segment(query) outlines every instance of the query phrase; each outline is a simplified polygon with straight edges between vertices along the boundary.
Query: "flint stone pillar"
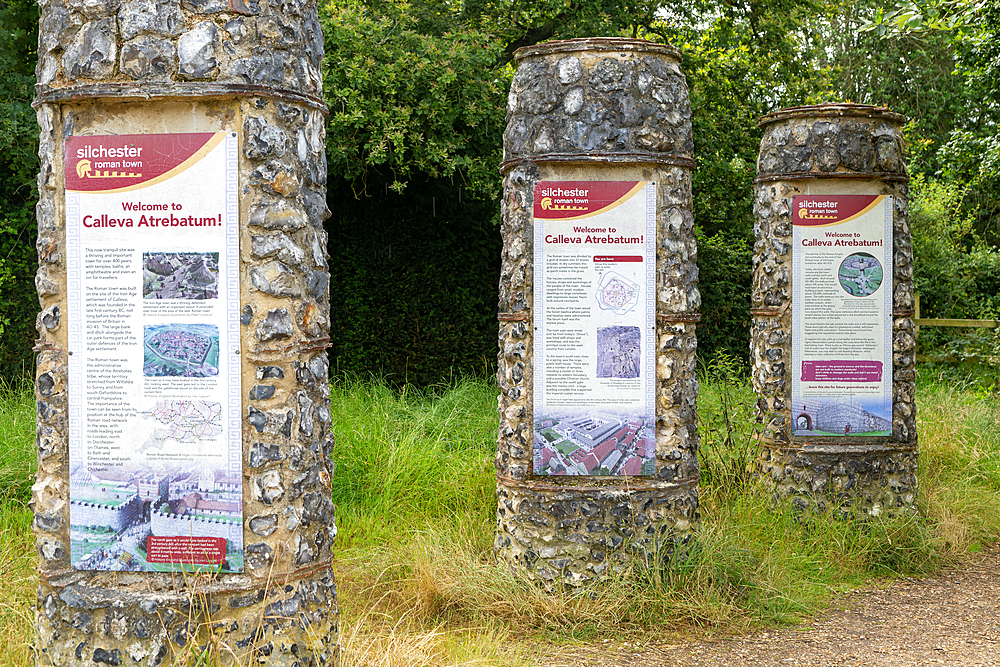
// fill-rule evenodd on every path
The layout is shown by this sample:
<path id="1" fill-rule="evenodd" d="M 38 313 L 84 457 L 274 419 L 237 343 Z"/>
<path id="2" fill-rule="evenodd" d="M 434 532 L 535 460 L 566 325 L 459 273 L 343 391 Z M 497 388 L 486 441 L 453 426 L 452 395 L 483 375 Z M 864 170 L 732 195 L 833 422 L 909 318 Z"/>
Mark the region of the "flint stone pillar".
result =
<path id="1" fill-rule="evenodd" d="M 324 220 L 327 216 L 322 81 L 323 39 L 314 1 L 202 0 L 41 0 L 36 109 L 40 130 L 37 287 L 41 306 L 36 374 L 38 471 L 32 497 L 40 569 L 35 640 L 40 665 L 164 665 L 203 654 L 209 662 L 281 665 L 329 665 L 338 663 L 336 587 L 331 567 L 331 547 L 336 531 L 330 494 L 331 448 L 327 348 L 329 337 L 329 281 Z M 135 559 L 113 550 L 94 557 L 125 571 L 94 571 L 72 554 L 71 505 L 104 512 L 139 531 L 140 518 L 72 500 L 70 356 L 73 352 L 67 275 L 78 268 L 67 246 L 67 165 L 77 164 L 79 177 L 115 177 L 142 170 L 130 164 L 81 164 L 65 154 L 71 142 L 97 137 L 158 135 L 167 139 L 209 133 L 231 143 L 232 173 L 238 175 L 226 205 L 234 240 L 232 283 L 217 287 L 235 294 L 239 304 L 231 323 L 207 322 L 212 327 L 232 326 L 234 347 L 219 352 L 237 366 L 235 424 L 222 424 L 224 436 L 236 429 L 243 453 L 234 455 L 235 479 L 188 480 L 193 484 L 242 483 L 242 522 L 235 525 L 238 560 L 221 563 L 222 573 L 132 571 Z M 185 516 L 163 481 L 152 518 L 209 527 L 225 520 Z M 116 480 L 123 492 L 140 483 L 134 478 Z M 125 246 L 133 229 L 120 230 Z"/>
<path id="2" fill-rule="evenodd" d="M 761 119 L 763 132 L 754 190 L 755 236 L 753 267 L 751 350 L 758 413 L 766 425 L 761 441 L 760 472 L 777 497 L 801 509 L 856 511 L 875 516 L 916 510 L 917 439 L 915 405 L 915 347 L 912 251 L 908 210 L 908 180 L 901 126 L 906 119 L 883 108 L 853 104 L 829 104 L 780 110 Z M 846 225 L 878 212 L 882 218 L 870 240 L 865 233 L 845 234 Z M 812 293 L 799 304 L 794 303 L 798 288 Z M 799 273 L 793 271 L 796 260 L 804 263 Z M 872 210 L 852 209 L 852 201 Z"/>
<path id="3" fill-rule="evenodd" d="M 695 360 L 699 298 L 691 196 L 692 145 L 690 105 L 677 49 L 644 41 L 616 39 L 582 39 L 551 42 L 517 51 L 518 67 L 510 93 L 504 146 L 502 220 L 503 247 L 500 291 L 498 376 L 500 420 L 496 461 L 498 506 L 495 546 L 498 556 L 519 573 L 549 589 L 593 583 L 633 562 L 666 558 L 691 541 L 699 522 Z M 591 442 L 583 425 L 554 427 L 568 438 L 559 454 L 539 434 L 553 422 L 535 413 L 543 362 L 555 376 L 559 362 L 542 357 L 539 328 L 545 324 L 535 304 L 544 279 L 537 271 L 544 244 L 563 242 L 558 236 L 540 239 L 535 211 L 551 210 L 545 192 L 602 189 L 645 187 L 646 221 L 626 220 L 626 224 L 648 224 L 652 234 L 614 240 L 606 227 L 593 253 L 581 255 L 584 264 L 608 261 L 604 271 L 634 275 L 639 304 L 648 310 L 644 327 L 606 327 L 624 348 L 626 338 L 616 335 L 628 329 L 639 346 L 649 339 L 648 356 L 625 361 L 627 368 L 598 367 L 594 351 L 582 343 L 565 353 L 590 356 L 574 367 L 614 413 L 615 387 L 629 383 L 648 366 L 649 418 L 605 417 L 600 407 L 591 415 L 598 424 Z M 604 285 L 578 283 L 575 273 L 569 279 L 577 307 L 597 314 L 592 290 Z M 628 259 L 615 243 L 648 239 L 648 255 Z M 574 224 L 603 226 L 596 216 Z M 558 459 L 577 447 L 576 460 Z M 594 335 L 582 329 L 567 335 Z M 579 241 L 594 243 L 581 232 Z"/>

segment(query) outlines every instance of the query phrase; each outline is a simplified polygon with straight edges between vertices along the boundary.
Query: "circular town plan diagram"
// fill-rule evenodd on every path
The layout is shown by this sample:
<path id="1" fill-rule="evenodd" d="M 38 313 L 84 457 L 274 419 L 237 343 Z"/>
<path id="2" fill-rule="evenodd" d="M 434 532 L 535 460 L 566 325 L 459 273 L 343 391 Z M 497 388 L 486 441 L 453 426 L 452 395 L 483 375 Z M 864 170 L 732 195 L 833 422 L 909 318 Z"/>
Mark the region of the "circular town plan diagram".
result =
<path id="1" fill-rule="evenodd" d="M 841 286 L 847 293 L 857 297 L 862 297 L 870 295 L 877 291 L 883 280 L 883 269 L 880 263 L 873 255 L 866 253 L 855 253 L 844 259 L 840 265 L 838 275 Z"/>

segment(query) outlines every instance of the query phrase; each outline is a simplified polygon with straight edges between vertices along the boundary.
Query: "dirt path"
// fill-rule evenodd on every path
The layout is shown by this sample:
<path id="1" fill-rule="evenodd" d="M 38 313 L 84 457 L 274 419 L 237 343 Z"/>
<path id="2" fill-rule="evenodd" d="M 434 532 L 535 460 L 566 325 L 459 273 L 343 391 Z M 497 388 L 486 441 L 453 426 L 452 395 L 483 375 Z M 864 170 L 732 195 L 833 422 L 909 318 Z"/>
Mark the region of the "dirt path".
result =
<path id="1" fill-rule="evenodd" d="M 691 642 L 647 646 L 640 650 L 623 646 L 608 650 L 562 652 L 539 662 L 550 667 L 675 667 L 836 667 L 907 667 L 941 665 L 968 667 L 1000 667 L 1000 548 L 994 547 L 966 566 L 932 578 L 900 581 L 886 587 L 863 589 L 835 601 L 834 608 L 802 626 L 768 631 L 747 637 L 705 642 Z"/>

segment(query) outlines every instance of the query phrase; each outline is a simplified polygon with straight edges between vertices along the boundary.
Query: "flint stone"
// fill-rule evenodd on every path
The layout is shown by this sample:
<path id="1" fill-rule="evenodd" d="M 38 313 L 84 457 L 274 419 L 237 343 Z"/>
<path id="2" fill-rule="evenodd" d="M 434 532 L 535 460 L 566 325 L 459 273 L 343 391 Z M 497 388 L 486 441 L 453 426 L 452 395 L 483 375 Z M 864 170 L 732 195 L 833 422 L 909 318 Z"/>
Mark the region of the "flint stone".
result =
<path id="1" fill-rule="evenodd" d="M 251 0 L 248 2 L 245 0 L 230 0 L 230 10 L 240 14 L 249 15 L 257 15 L 259 12 L 259 4 L 258 0 Z"/>
<path id="2" fill-rule="evenodd" d="M 249 522 L 250 530 L 256 534 L 262 536 L 268 536 L 274 533 L 277 529 L 277 516 L 273 514 L 269 514 L 252 518 Z M 231 600 L 230 605 L 234 606 Z"/>
<path id="3" fill-rule="evenodd" d="M 575 115 L 584 107 L 584 89 L 581 87 L 574 87 L 568 91 L 563 100 L 563 106 L 564 112 L 568 115 Z"/>
<path id="4" fill-rule="evenodd" d="M 120 649 L 116 648 L 110 651 L 102 648 L 95 648 L 92 658 L 93 662 L 98 663 L 104 663 L 116 667 L 122 664 Z"/>
<path id="5" fill-rule="evenodd" d="M 168 78 L 174 69 L 175 51 L 171 42 L 152 38 L 139 39 L 124 46 L 122 50 L 120 66 L 123 72 L 134 79 Z"/>
<path id="6" fill-rule="evenodd" d="M 253 443 L 249 449 L 248 458 L 250 467 L 255 469 L 263 466 L 268 462 L 279 461 L 283 460 L 284 456 L 281 452 L 279 446 L 275 444 L 259 443 Z"/>
<path id="7" fill-rule="evenodd" d="M 181 5 L 183 8 L 196 13 L 207 14 L 226 12 L 230 10 L 230 5 L 229 0 L 182 0 Z"/>
<path id="8" fill-rule="evenodd" d="M 251 305 L 248 304 L 244 306 L 241 312 L 240 321 L 241 325 L 245 326 L 249 325 L 252 321 L 253 315 L 253 309 Z"/>
<path id="9" fill-rule="evenodd" d="M 251 253 L 253 257 L 263 259 L 274 257 L 286 264 L 296 266 L 301 265 L 305 258 L 305 252 L 286 234 L 281 233 L 269 235 L 255 235 L 251 237 L 252 242 Z"/>
<path id="10" fill-rule="evenodd" d="M 268 123 L 266 119 L 258 117 L 251 117 L 244 123 L 244 153 L 248 159 L 259 160 L 269 156 L 282 157 L 286 152 L 285 134 L 281 129 Z"/>
<path id="11" fill-rule="evenodd" d="M 310 386 L 314 383 L 315 379 L 307 364 L 301 363 L 295 360 L 294 365 L 298 383 L 306 386 Z"/>
<path id="12" fill-rule="evenodd" d="M 255 385 L 250 392 L 250 400 L 265 400 L 269 399 L 274 395 L 276 387 L 273 385 Z"/>
<path id="13" fill-rule="evenodd" d="M 284 308 L 280 308 L 269 311 L 265 319 L 261 321 L 257 328 L 256 334 L 258 339 L 263 342 L 277 338 L 285 338 L 291 336 L 294 332 L 290 315 L 288 311 Z"/>
<path id="14" fill-rule="evenodd" d="M 263 431 L 268 421 L 267 415 L 253 407 L 249 407 L 248 422 L 260 433 Z"/>
<path id="15" fill-rule="evenodd" d="M 73 42 L 66 50 L 62 58 L 63 67 L 71 78 L 88 78 L 99 79 L 108 78 L 113 74 L 117 55 L 117 39 L 114 19 L 109 17 L 104 19 L 86 24 L 77 34 Z"/>
<path id="16" fill-rule="evenodd" d="M 256 543 L 245 546 L 246 562 L 249 567 L 256 569 L 266 566 L 273 557 L 273 550 L 267 543 Z"/>
<path id="17" fill-rule="evenodd" d="M 296 557 L 296 564 L 301 565 L 311 562 L 316 559 L 312 546 L 307 538 L 302 538 L 300 542 Z"/>
<path id="18" fill-rule="evenodd" d="M 211 78 L 217 73 L 216 40 L 218 30 L 212 22 L 203 22 L 198 24 L 191 30 L 181 35 L 177 43 L 177 50 L 179 61 L 179 74 L 182 78 L 193 79 L 204 79 Z"/>
<path id="19" fill-rule="evenodd" d="M 312 402 L 304 391 L 300 391 L 297 396 L 300 409 L 300 413 L 299 432 L 308 437 L 312 436 L 313 432 L 312 407 Z"/>
<path id="20" fill-rule="evenodd" d="M 254 289 L 278 297 L 297 297 L 302 295 L 294 274 L 286 265 L 279 261 L 271 261 L 259 266 L 251 267 L 250 272 L 251 284 Z"/>
<path id="21" fill-rule="evenodd" d="M 564 85 L 573 83 L 579 80 L 583 72 L 583 68 L 580 60 L 575 57 L 568 57 L 559 60 L 556 66 L 556 74 L 559 81 Z"/>
<path id="22" fill-rule="evenodd" d="M 871 171 L 874 165 L 875 155 L 875 150 L 868 132 L 856 124 L 850 124 L 845 126 L 841 132 L 838 147 L 842 161 L 850 170 L 865 172 Z"/>
<path id="23" fill-rule="evenodd" d="M 315 356 L 309 360 L 308 365 L 309 369 L 313 376 L 324 381 L 328 381 L 329 371 L 329 365 L 326 353 L 322 353 Z"/>
<path id="24" fill-rule="evenodd" d="M 53 394 L 55 385 L 55 380 L 50 372 L 47 372 L 40 375 L 37 381 L 38 392 L 44 397 L 49 398 Z"/>
<path id="25" fill-rule="evenodd" d="M 324 268 L 328 267 L 326 250 L 327 236 L 325 230 L 319 229 L 312 235 L 310 247 L 312 255 L 312 260 L 315 267 Z"/>
<path id="26" fill-rule="evenodd" d="M 323 63 L 324 49 L 324 43 L 322 29 L 317 16 L 315 15 L 309 15 L 303 23 L 303 29 L 306 39 L 306 48 L 310 58 L 311 63 L 317 68 L 321 68 Z"/>
<path id="27" fill-rule="evenodd" d="M 279 85 L 283 83 L 286 77 L 286 72 L 289 67 L 289 58 L 287 53 L 276 51 L 238 59 L 232 64 L 232 73 L 244 79 L 250 83 L 261 85 Z"/>
<path id="28" fill-rule="evenodd" d="M 591 87 L 601 92 L 608 92 L 624 90 L 631 78 L 630 74 L 622 64 L 612 58 L 605 58 L 592 68 L 589 77 L 589 83 Z"/>
<path id="29" fill-rule="evenodd" d="M 64 557 L 65 553 L 64 545 L 61 540 L 48 538 L 50 539 L 44 539 L 39 542 L 39 550 L 43 558 L 50 561 L 54 560 L 58 560 Z"/>
<path id="30" fill-rule="evenodd" d="M 292 424 L 294 417 L 294 412 L 290 410 L 286 413 L 285 420 L 280 429 L 280 433 L 286 438 L 290 438 L 291 434 Z"/>
<path id="31" fill-rule="evenodd" d="M 319 300 L 325 295 L 330 283 L 330 275 L 325 271 L 311 271 L 307 273 L 307 291 L 314 299 Z"/>
<path id="32" fill-rule="evenodd" d="M 262 366 L 257 368 L 257 378 L 262 380 L 275 379 L 284 379 L 284 372 L 282 368 L 277 366 Z"/>
<path id="33" fill-rule="evenodd" d="M 264 199 L 256 205 L 250 213 L 249 224 L 271 230 L 281 230 L 286 231 L 299 229 L 305 227 L 307 223 L 307 212 L 284 199 Z"/>
<path id="34" fill-rule="evenodd" d="M 270 505 L 284 497 L 284 488 L 281 482 L 279 473 L 275 469 L 262 474 L 257 478 L 256 483 L 257 490 L 260 498 L 264 503 Z"/>
<path id="35" fill-rule="evenodd" d="M 263 601 L 266 592 L 262 589 L 261 589 L 238 596 L 229 597 L 229 607 L 235 609 L 248 607 L 259 602 Z"/>
<path id="36" fill-rule="evenodd" d="M 35 519 L 35 525 L 40 531 L 53 532 L 59 530 L 63 525 L 62 516 L 56 511 L 36 512 Z"/>
<path id="37" fill-rule="evenodd" d="M 298 24 L 287 21 L 281 14 L 271 14 L 258 20 L 257 25 L 257 30 L 262 43 L 269 43 L 280 42 L 287 46 L 297 45 L 299 41 Z"/>
<path id="38" fill-rule="evenodd" d="M 38 46 L 40 53 L 47 53 L 57 48 L 67 48 L 71 42 L 73 31 L 83 25 L 83 21 L 78 15 L 72 14 L 66 7 L 56 6 L 43 13 L 39 26 L 39 42 Z"/>
<path id="39" fill-rule="evenodd" d="M 237 18 L 224 24 L 224 28 L 227 32 L 232 42 L 236 44 L 240 44 L 250 36 L 250 30 L 242 18 Z"/>
<path id="40" fill-rule="evenodd" d="M 321 229 L 324 221 L 329 218 L 332 214 L 327 205 L 327 201 L 325 195 L 321 192 L 306 188 L 301 193 L 305 211 L 309 222 L 317 228 Z"/>
<path id="41" fill-rule="evenodd" d="M 186 26 L 186 21 L 178 6 L 171 2 L 157 2 L 153 0 L 131 0 L 123 3 L 118 12 L 118 22 L 122 40 L 128 40 L 140 34 L 147 33 L 163 37 L 173 37 L 179 35 Z"/>

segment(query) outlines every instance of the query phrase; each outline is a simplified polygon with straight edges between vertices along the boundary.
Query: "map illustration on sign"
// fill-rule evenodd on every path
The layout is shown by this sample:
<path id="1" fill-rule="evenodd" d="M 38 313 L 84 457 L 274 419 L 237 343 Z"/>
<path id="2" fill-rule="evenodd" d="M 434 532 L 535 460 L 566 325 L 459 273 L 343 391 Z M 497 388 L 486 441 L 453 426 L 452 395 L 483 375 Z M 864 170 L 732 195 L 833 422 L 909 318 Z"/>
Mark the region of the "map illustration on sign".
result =
<path id="1" fill-rule="evenodd" d="M 180 376 L 187 377 L 206 377 L 218 375 L 219 337 L 218 328 L 213 325 L 191 324 L 148 325 L 144 327 L 145 359 L 143 373 L 146 377 Z"/>
<path id="2" fill-rule="evenodd" d="M 874 256 L 868 253 L 855 253 L 844 259 L 840 266 L 838 274 L 840 283 L 844 290 L 853 296 L 861 297 L 871 295 L 877 291 L 883 280 L 883 272 L 881 264 Z"/>
<path id="3" fill-rule="evenodd" d="M 201 400 L 159 400 L 151 411 L 139 413 L 145 418 L 155 419 L 167 428 L 155 428 L 148 440 L 140 447 L 140 451 L 146 451 L 153 448 L 162 449 L 167 442 L 172 440 L 181 443 L 201 442 L 214 439 L 222 433 L 222 405 L 216 402 Z"/>
<path id="4" fill-rule="evenodd" d="M 601 309 L 611 311 L 617 315 L 624 315 L 637 306 L 639 302 L 640 286 L 634 282 L 614 272 L 605 272 L 601 278 L 596 294 L 597 301 Z"/>

